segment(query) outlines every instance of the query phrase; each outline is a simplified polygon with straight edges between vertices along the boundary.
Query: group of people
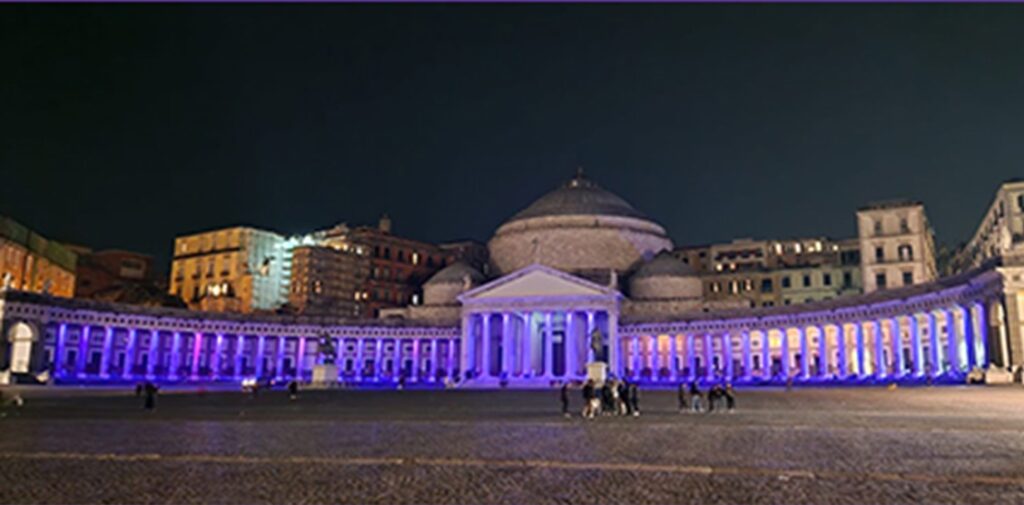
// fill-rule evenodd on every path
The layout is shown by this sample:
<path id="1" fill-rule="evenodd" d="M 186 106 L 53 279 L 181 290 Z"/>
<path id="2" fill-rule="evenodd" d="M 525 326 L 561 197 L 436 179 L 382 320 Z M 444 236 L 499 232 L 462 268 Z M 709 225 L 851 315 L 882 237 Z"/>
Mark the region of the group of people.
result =
<path id="1" fill-rule="evenodd" d="M 726 410 L 732 412 L 735 408 L 735 393 L 731 384 L 727 384 L 723 387 L 720 383 L 712 386 L 705 395 L 699 388 L 697 382 L 691 382 L 688 387 L 684 384 L 680 384 L 678 391 L 679 410 L 681 414 L 688 411 L 697 412 L 712 412 L 717 408 L 721 409 L 723 401 Z"/>
<path id="2" fill-rule="evenodd" d="M 639 389 L 636 383 L 629 383 L 623 380 L 611 379 L 599 384 L 592 378 L 582 384 L 581 390 L 584 402 L 581 413 L 582 417 L 590 419 L 603 415 L 639 416 L 640 412 L 639 403 Z M 562 414 L 566 417 L 571 417 L 570 406 L 570 383 L 564 383 L 561 389 Z"/>

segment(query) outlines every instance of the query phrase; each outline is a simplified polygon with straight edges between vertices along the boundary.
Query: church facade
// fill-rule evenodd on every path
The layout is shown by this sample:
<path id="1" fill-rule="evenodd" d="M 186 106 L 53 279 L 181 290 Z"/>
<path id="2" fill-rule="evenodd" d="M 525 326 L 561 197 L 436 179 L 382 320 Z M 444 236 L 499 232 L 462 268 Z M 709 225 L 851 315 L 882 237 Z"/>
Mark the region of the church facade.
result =
<path id="1" fill-rule="evenodd" d="M 9 290 L 0 295 L 3 343 L 0 347 L 0 381 L 34 379 L 68 383 L 152 380 L 168 382 L 228 382 L 252 377 L 307 380 L 324 357 L 318 348 L 327 339 L 336 351 L 339 380 L 352 385 L 455 384 L 464 387 L 548 387 L 585 378 L 589 362 L 606 362 L 610 375 L 652 385 L 673 385 L 694 380 L 743 384 L 818 383 L 868 384 L 893 381 L 962 383 L 970 373 L 995 381 L 1012 381 L 1024 359 L 1013 351 L 1021 348 L 1021 324 L 1005 304 L 1024 288 L 1024 266 L 996 259 L 967 272 L 928 283 L 802 305 L 752 308 L 725 301 L 705 301 L 698 273 L 668 253 L 673 247 L 663 228 L 618 197 L 579 175 L 502 223 L 489 244 L 493 267 L 489 276 L 463 263 L 454 263 L 434 275 L 423 287 L 423 304 L 383 312 L 380 319 L 358 321 L 325 317 L 239 315 L 138 307 L 60 298 Z"/>

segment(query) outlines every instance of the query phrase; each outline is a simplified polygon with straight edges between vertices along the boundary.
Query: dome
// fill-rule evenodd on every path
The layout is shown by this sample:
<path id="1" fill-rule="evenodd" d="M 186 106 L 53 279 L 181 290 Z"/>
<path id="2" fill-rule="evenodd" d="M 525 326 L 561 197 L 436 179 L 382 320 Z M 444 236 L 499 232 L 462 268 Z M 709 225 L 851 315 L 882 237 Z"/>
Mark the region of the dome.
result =
<path id="1" fill-rule="evenodd" d="M 548 216 L 577 215 L 596 215 L 628 217 L 647 220 L 647 217 L 635 209 L 621 197 L 599 187 L 593 182 L 583 177 L 581 172 L 575 177 L 560 187 L 544 195 L 526 208 L 513 216 L 509 221 Z"/>
<path id="2" fill-rule="evenodd" d="M 484 275 L 471 266 L 461 261 L 457 261 L 442 269 L 430 278 L 423 286 L 424 305 L 448 305 L 456 302 L 456 297 L 463 292 L 482 283 L 485 279 Z"/>
<path id="3" fill-rule="evenodd" d="M 641 261 L 654 256 L 661 251 L 672 248 L 672 243 L 661 226 L 648 218 L 619 196 L 598 186 L 579 172 L 566 183 L 539 198 L 500 226 L 488 244 L 491 261 L 496 273 L 504 275 L 533 264 L 541 264 L 573 274 L 600 271 L 616 271 L 620 276 L 632 270 Z"/>
<path id="4" fill-rule="evenodd" d="M 632 276 L 636 279 L 654 277 L 672 277 L 691 276 L 696 275 L 696 271 L 690 266 L 672 255 L 666 251 L 664 251 L 651 260 L 642 265 Z"/>

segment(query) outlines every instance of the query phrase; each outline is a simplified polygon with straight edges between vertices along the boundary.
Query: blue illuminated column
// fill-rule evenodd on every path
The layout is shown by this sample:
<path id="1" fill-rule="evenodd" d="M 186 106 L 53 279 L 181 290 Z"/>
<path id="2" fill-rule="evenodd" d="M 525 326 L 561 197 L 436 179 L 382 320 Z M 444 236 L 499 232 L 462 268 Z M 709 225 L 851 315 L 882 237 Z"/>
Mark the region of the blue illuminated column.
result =
<path id="1" fill-rule="evenodd" d="M 383 366 L 382 362 L 383 358 L 383 339 L 379 337 L 375 339 L 375 357 L 372 377 L 374 381 L 379 381 L 383 370 Z"/>
<path id="2" fill-rule="evenodd" d="M 365 370 L 365 338 L 358 337 L 355 339 L 356 351 L 356 355 L 353 370 L 357 381 L 362 381 L 364 376 Z M 338 346 L 339 350 L 345 349 L 344 344 Z"/>
<path id="3" fill-rule="evenodd" d="M 732 343 L 731 334 L 728 332 L 724 332 L 721 338 L 722 354 L 724 362 L 725 378 L 726 382 L 731 382 L 734 378 L 735 373 L 733 364 L 732 349 Z"/>
<path id="4" fill-rule="evenodd" d="M 133 371 L 136 360 L 135 358 L 136 352 L 137 332 L 136 328 L 130 328 L 128 331 L 128 340 L 126 350 L 126 354 L 125 363 L 122 371 L 122 377 L 125 379 L 131 379 L 133 376 Z"/>
<path id="5" fill-rule="evenodd" d="M 960 357 L 958 341 L 958 335 L 959 333 L 953 311 L 947 308 L 942 310 L 945 316 L 946 325 L 947 351 L 948 371 L 950 375 L 954 375 L 962 370 L 960 362 Z"/>
<path id="6" fill-rule="evenodd" d="M 240 380 L 244 372 L 242 369 L 242 364 L 244 355 L 245 341 L 245 337 L 239 333 L 236 337 L 234 364 L 233 372 L 235 380 Z"/>
<path id="7" fill-rule="evenodd" d="M 890 327 L 891 352 L 893 353 L 894 373 L 895 377 L 902 377 L 905 373 L 905 363 L 902 350 L 903 340 L 900 322 L 898 317 L 893 317 L 889 319 Z"/>
<path id="8" fill-rule="evenodd" d="M 299 335 L 297 347 L 297 358 L 295 368 L 296 369 L 295 376 L 298 380 L 303 380 L 304 376 L 304 365 L 306 352 L 307 338 Z"/>
<path id="9" fill-rule="evenodd" d="M 523 321 L 522 342 L 522 376 L 529 378 L 534 376 L 534 372 L 532 356 L 532 314 L 528 312 L 521 315 Z"/>
<path id="10" fill-rule="evenodd" d="M 743 375 L 744 380 L 752 380 L 752 370 L 753 366 L 751 348 L 751 338 L 749 330 L 743 330 L 741 334 L 742 342 L 742 355 L 744 372 Z"/>
<path id="11" fill-rule="evenodd" d="M 113 351 L 113 328 L 107 325 L 104 329 L 104 336 L 101 359 L 100 370 L 100 377 L 104 379 L 109 378 L 109 368 L 111 355 Z"/>
<path id="12" fill-rule="evenodd" d="M 447 355 L 448 357 L 445 368 L 447 376 L 454 379 L 455 377 L 455 365 L 456 361 L 455 352 L 456 339 L 448 339 L 447 342 Z"/>
<path id="13" fill-rule="evenodd" d="M 84 378 L 86 375 L 86 369 L 87 359 L 91 329 L 87 323 L 86 325 L 81 326 L 79 334 L 79 347 L 76 362 L 76 375 L 80 378 Z"/>
<path id="14" fill-rule="evenodd" d="M 543 358 L 544 366 L 544 377 L 551 378 L 554 376 L 553 365 L 553 327 L 552 322 L 553 314 L 550 312 L 544 312 L 544 333 L 543 337 L 544 343 L 544 354 Z"/>
<path id="15" fill-rule="evenodd" d="M 473 322 L 473 314 L 463 313 L 461 320 L 461 326 L 460 337 L 464 343 L 461 349 L 460 358 L 460 365 L 459 369 L 464 376 L 467 371 L 475 370 L 475 328 Z M 449 363 L 449 373 L 452 367 Z"/>
<path id="16" fill-rule="evenodd" d="M 806 327 L 801 326 L 796 328 L 799 333 L 801 358 L 800 369 L 801 378 L 807 380 L 810 375 L 809 369 L 810 362 L 809 355 L 808 336 Z"/>
<path id="17" fill-rule="evenodd" d="M 622 373 L 622 369 L 620 359 L 621 346 L 618 335 L 618 314 L 614 311 L 606 311 L 607 321 L 607 325 L 609 353 L 608 359 L 610 367 L 616 377 L 620 377 Z"/>
<path id="18" fill-rule="evenodd" d="M 824 325 L 818 325 L 816 328 L 819 340 L 818 361 L 817 365 L 818 367 L 818 377 L 823 379 L 826 377 L 828 370 L 828 354 L 829 356 L 827 341 L 827 337 Z"/>
<path id="19" fill-rule="evenodd" d="M 583 341 L 585 342 L 588 355 L 588 363 L 595 362 L 595 354 L 593 346 L 590 341 L 591 336 L 595 329 L 595 311 L 587 311 L 587 323 Z"/>
<path id="20" fill-rule="evenodd" d="M 485 313 L 481 315 L 482 319 L 482 355 L 481 359 L 482 363 L 481 372 L 482 377 L 491 377 L 491 351 L 492 337 L 490 327 L 491 313 Z"/>
<path id="21" fill-rule="evenodd" d="M 689 370 L 688 377 L 689 381 L 693 382 L 696 378 L 696 353 L 694 352 L 695 344 L 695 338 L 693 334 L 686 334 L 686 340 L 685 353 L 687 361 L 687 365 Z"/>
<path id="22" fill-rule="evenodd" d="M 177 380 L 180 366 L 180 331 L 174 331 L 172 335 L 172 343 L 170 365 L 170 370 L 167 376 L 172 380 Z"/>
<path id="23" fill-rule="evenodd" d="M 977 314 L 976 319 L 978 323 L 978 333 L 976 357 L 976 361 L 979 366 L 984 368 L 988 366 L 989 362 L 988 351 L 989 347 L 988 336 L 988 315 L 985 304 L 979 303 L 975 303 L 974 308 Z"/>
<path id="24" fill-rule="evenodd" d="M 942 348 L 940 344 L 937 329 L 936 319 L 934 311 L 929 311 L 927 314 L 928 332 L 930 348 L 931 373 L 932 377 L 937 377 L 941 375 L 943 371 L 942 366 Z"/>
<path id="25" fill-rule="evenodd" d="M 431 363 L 429 371 L 429 381 L 434 382 L 436 381 L 438 366 L 439 351 L 438 347 L 440 342 L 440 339 L 436 337 L 430 341 L 431 353 Z"/>
<path id="26" fill-rule="evenodd" d="M 264 373 L 264 360 L 266 348 L 265 349 L 266 341 L 266 337 L 262 335 L 257 337 L 257 349 L 255 359 L 255 377 L 262 377 Z"/>
<path id="27" fill-rule="evenodd" d="M 790 376 L 790 362 L 789 343 L 788 332 L 786 328 L 780 328 L 781 334 L 781 361 L 782 375 L 784 380 L 788 380 Z"/>
<path id="28" fill-rule="evenodd" d="M 866 354 L 863 321 L 855 321 L 855 333 L 854 335 L 856 343 L 856 360 L 858 377 L 863 378 L 867 377 L 866 368 Z"/>
<path id="29" fill-rule="evenodd" d="M 511 375 L 514 354 L 513 349 L 512 327 L 511 316 L 508 312 L 502 312 L 502 328 L 501 367 L 502 373 Z"/>
<path id="30" fill-rule="evenodd" d="M 659 335 L 651 335 L 647 337 L 648 345 L 648 353 L 650 357 L 650 365 L 652 372 L 651 377 L 653 382 L 660 379 L 660 372 L 659 339 Z"/>
<path id="31" fill-rule="evenodd" d="M 420 361 L 420 351 L 421 339 L 417 335 L 412 341 L 412 375 L 411 379 L 415 382 L 419 381 L 421 368 Z M 503 350 L 503 354 L 508 351 Z"/>
<path id="32" fill-rule="evenodd" d="M 146 377 L 151 380 L 155 379 L 155 370 L 159 359 L 160 341 L 160 332 L 156 329 L 150 330 L 150 341 L 149 356 L 147 364 Z"/>
<path id="33" fill-rule="evenodd" d="M 64 353 L 66 339 L 67 325 L 66 323 L 61 323 L 58 329 L 57 340 L 55 348 L 53 368 L 55 376 L 59 378 L 64 376 L 64 366 L 65 362 Z"/>
<path id="34" fill-rule="evenodd" d="M 565 377 L 576 377 L 578 373 L 578 346 L 579 342 L 576 337 L 576 321 L 575 312 L 569 311 L 565 313 L 565 330 L 563 340 L 563 347 L 565 355 Z M 585 334 L 586 328 L 583 329 Z"/>
<path id="35" fill-rule="evenodd" d="M 276 341 L 275 362 L 275 377 L 279 380 L 284 379 L 284 364 L 286 345 L 286 337 L 282 336 L 278 336 Z"/>
<path id="36" fill-rule="evenodd" d="M 913 374 L 916 378 L 924 375 L 923 362 L 923 357 L 919 324 L 917 314 L 912 314 L 908 316 L 908 330 L 911 335 L 912 356 L 913 364 L 912 362 Z"/>
<path id="37" fill-rule="evenodd" d="M 845 332 L 845 325 L 842 323 L 836 323 L 835 326 L 838 351 L 837 357 L 838 361 L 838 368 L 837 368 L 839 377 L 844 379 L 849 376 L 848 363 L 848 349 Z"/>
<path id="38" fill-rule="evenodd" d="M 397 382 L 402 372 L 401 362 L 403 358 L 402 340 L 398 338 L 394 338 L 392 370 L 392 379 Z"/>
<path id="39" fill-rule="evenodd" d="M 762 378 L 766 380 L 771 380 L 772 363 L 771 360 L 771 350 L 770 329 L 765 329 L 761 331 L 762 338 L 761 339 L 761 345 L 762 359 L 761 368 Z"/>
<path id="40" fill-rule="evenodd" d="M 670 354 L 670 371 L 672 381 L 679 381 L 679 367 L 678 340 L 679 334 L 669 334 Z"/>
<path id="41" fill-rule="evenodd" d="M 705 354 L 705 359 L 706 363 L 705 370 L 705 378 L 710 381 L 714 379 L 714 371 L 713 360 L 714 354 L 712 336 L 707 332 L 703 337 L 703 343 Z"/>
<path id="42" fill-rule="evenodd" d="M 212 377 L 215 381 L 220 378 L 221 364 L 221 357 L 223 342 L 223 334 L 219 333 L 215 333 L 214 352 L 210 359 L 210 364 Z"/>
<path id="43" fill-rule="evenodd" d="M 631 335 L 630 339 L 632 351 L 631 358 L 633 362 L 633 376 L 634 380 L 640 380 L 642 363 L 641 350 L 641 342 L 638 335 Z"/>
<path id="44" fill-rule="evenodd" d="M 200 332 L 193 332 L 193 339 L 192 361 L 191 372 L 191 378 L 194 380 L 198 379 L 200 367 L 200 361 L 203 339 L 203 334 Z"/>
<path id="45" fill-rule="evenodd" d="M 884 358 L 884 338 L 882 322 L 877 319 L 873 321 L 874 325 L 875 355 L 876 366 L 875 367 L 875 376 L 880 379 L 886 377 L 886 364 Z"/>

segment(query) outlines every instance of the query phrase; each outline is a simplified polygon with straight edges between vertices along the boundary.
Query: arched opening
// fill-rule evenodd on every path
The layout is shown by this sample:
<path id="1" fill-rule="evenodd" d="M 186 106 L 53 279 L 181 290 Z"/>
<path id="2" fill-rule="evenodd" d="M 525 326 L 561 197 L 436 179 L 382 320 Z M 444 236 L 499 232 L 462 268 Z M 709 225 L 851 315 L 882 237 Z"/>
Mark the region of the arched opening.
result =
<path id="1" fill-rule="evenodd" d="M 34 341 L 36 340 L 36 332 L 31 326 L 23 322 L 18 322 L 10 330 L 8 334 L 8 339 L 10 343 L 11 352 L 10 369 L 11 373 L 29 373 L 31 364 L 31 359 Z"/>

